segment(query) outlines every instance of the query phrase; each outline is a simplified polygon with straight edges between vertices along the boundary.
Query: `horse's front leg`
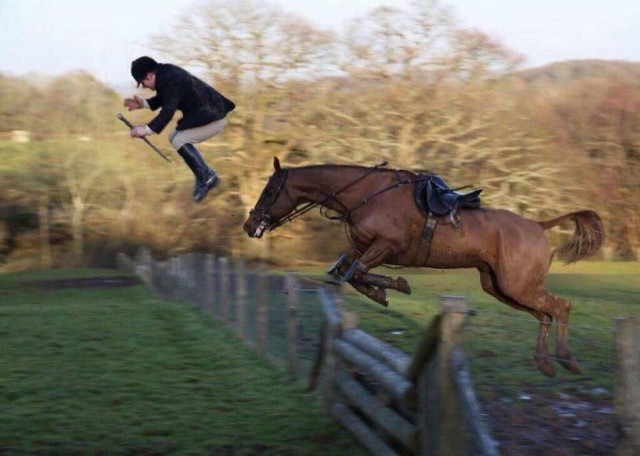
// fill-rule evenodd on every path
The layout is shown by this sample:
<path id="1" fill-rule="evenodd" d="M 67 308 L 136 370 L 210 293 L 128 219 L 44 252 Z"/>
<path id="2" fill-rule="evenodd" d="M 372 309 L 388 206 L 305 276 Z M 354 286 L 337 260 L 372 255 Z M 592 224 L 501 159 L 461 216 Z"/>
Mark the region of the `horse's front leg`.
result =
<path id="1" fill-rule="evenodd" d="M 356 267 L 356 276 L 360 281 L 369 285 L 375 286 L 386 289 L 388 288 L 393 289 L 406 294 L 411 294 L 411 289 L 408 283 L 404 278 L 400 277 L 396 279 L 387 276 L 366 272 L 360 274 Z"/>
<path id="2" fill-rule="evenodd" d="M 390 288 L 408 294 L 412 292 L 406 280 L 400 277 L 396 279 L 390 277 L 369 272 L 369 270 L 383 264 L 394 250 L 387 241 L 376 241 L 369 247 L 357 262 L 354 272 L 354 278 L 363 283 L 385 289 Z"/>
<path id="3" fill-rule="evenodd" d="M 357 291 L 374 301 L 384 306 L 388 306 L 388 302 L 385 288 L 388 288 L 387 280 L 391 280 L 383 276 L 376 276 L 382 279 L 388 279 L 386 280 L 379 280 L 374 283 L 367 283 L 355 277 L 356 270 L 365 267 L 358 258 L 357 252 L 353 251 L 349 254 L 342 254 L 327 271 L 327 277 L 326 281 L 330 283 L 342 283 L 347 282 Z M 364 278 L 369 274 L 365 273 Z M 363 276 L 359 272 L 358 276 Z"/>
<path id="4" fill-rule="evenodd" d="M 357 291 L 374 301 L 386 307 L 388 304 L 386 292 L 383 288 L 378 288 L 360 281 L 354 278 L 355 270 L 360 264 L 355 251 L 350 254 L 342 254 L 327 271 L 327 282 L 340 284 L 346 282 L 350 284 Z"/>
<path id="5" fill-rule="evenodd" d="M 383 288 L 377 288 L 373 286 L 366 284 L 352 278 L 348 282 L 353 288 L 370 299 L 386 307 L 388 306 L 388 302 L 386 292 Z"/>

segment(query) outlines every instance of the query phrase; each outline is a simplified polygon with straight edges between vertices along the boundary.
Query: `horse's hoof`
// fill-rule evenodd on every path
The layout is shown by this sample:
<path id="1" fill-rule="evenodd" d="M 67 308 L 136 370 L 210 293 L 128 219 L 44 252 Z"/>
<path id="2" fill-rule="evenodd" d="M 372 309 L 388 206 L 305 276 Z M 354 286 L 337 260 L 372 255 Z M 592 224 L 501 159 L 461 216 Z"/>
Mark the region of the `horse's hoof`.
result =
<path id="1" fill-rule="evenodd" d="M 388 301 L 385 290 L 378 288 L 380 289 L 377 289 L 373 296 L 371 298 L 376 302 L 384 306 L 384 307 L 388 307 Z"/>
<path id="2" fill-rule="evenodd" d="M 579 365 L 577 361 L 572 357 L 565 359 L 560 359 L 558 360 L 561 365 L 566 369 L 572 372 L 579 374 L 581 373 L 581 370 Z"/>
<path id="3" fill-rule="evenodd" d="M 400 277 L 397 279 L 397 283 L 398 287 L 397 290 L 400 292 L 407 294 L 411 294 L 411 289 L 408 283 L 404 278 Z"/>
<path id="4" fill-rule="evenodd" d="M 545 358 L 540 357 L 536 357 L 536 361 L 539 371 L 543 374 L 548 377 L 554 377 L 556 373 L 555 368 L 551 362 Z"/>

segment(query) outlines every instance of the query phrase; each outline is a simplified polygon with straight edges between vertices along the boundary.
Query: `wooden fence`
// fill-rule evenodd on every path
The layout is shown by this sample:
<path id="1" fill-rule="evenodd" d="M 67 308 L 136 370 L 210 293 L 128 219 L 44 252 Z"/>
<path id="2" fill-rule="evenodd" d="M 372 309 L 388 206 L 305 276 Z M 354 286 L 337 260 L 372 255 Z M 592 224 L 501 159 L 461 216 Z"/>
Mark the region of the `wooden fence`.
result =
<path id="1" fill-rule="evenodd" d="M 309 388 L 320 388 L 328 411 L 365 446 L 375 455 L 498 455 L 496 444 L 490 436 L 473 389 L 464 355 L 459 345 L 468 311 L 464 298 L 457 296 L 441 297 L 441 312 L 427 328 L 414 356 L 409 356 L 357 328 L 354 316 L 342 312 L 341 297 L 333 288 L 305 282 L 292 274 L 276 276 L 210 255 L 185 254 L 163 262 L 154 261 L 148 251 L 142 250 L 134 260 L 120 255 L 120 267 L 138 275 L 163 297 L 197 303 L 206 313 L 230 326 L 238 337 L 286 368 L 292 379 L 309 378 Z M 636 319 L 620 319 L 617 323 L 618 379 L 615 400 L 616 404 L 615 424 L 618 431 L 615 454 L 619 456 L 640 455 L 640 393 L 638 389 L 640 372 L 640 321 Z"/>
<path id="2" fill-rule="evenodd" d="M 320 290 L 325 318 L 322 344 L 327 372 L 324 382 L 324 398 L 332 415 L 375 455 L 401 455 L 405 454 L 450 456 L 470 454 L 490 456 L 498 454 L 495 443 L 490 437 L 473 390 L 465 360 L 458 344 L 468 309 L 462 296 L 442 296 L 442 312 L 430 324 L 413 358 L 366 333 L 343 322 L 338 305 L 340 297 L 332 296 L 325 290 Z"/>

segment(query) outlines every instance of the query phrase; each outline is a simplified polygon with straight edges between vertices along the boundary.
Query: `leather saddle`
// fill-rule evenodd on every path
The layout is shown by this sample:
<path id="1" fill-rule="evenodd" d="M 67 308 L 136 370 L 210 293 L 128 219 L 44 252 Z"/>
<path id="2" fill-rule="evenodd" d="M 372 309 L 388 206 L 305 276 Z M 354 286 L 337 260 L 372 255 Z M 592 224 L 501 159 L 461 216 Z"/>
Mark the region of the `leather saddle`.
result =
<path id="1" fill-rule="evenodd" d="M 480 207 L 481 203 L 479 195 L 482 191 L 482 188 L 474 189 L 468 192 L 461 192 L 448 186 L 444 180 L 439 176 L 426 174 L 420 174 L 416 183 L 414 193 L 414 198 L 416 203 L 425 216 L 432 214 L 438 216 L 449 216 L 452 221 L 458 219 L 457 213 L 459 209 L 466 208 L 474 209 Z"/>

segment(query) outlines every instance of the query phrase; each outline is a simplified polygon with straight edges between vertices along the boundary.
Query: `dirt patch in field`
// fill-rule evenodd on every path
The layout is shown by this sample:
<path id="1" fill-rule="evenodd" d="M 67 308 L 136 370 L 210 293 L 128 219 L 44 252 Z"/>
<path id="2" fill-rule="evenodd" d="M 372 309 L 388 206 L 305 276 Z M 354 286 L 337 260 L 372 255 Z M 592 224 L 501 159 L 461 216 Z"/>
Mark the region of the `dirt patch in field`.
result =
<path id="1" fill-rule="evenodd" d="M 484 401 L 483 406 L 492 437 L 498 442 L 501 455 L 536 456 L 607 456 L 613 454 L 616 436 L 613 420 L 613 398 L 585 399 L 561 393 L 557 395 L 544 395 L 529 398 L 526 406 L 515 406 L 500 400 Z"/>
<path id="2" fill-rule="evenodd" d="M 106 276 L 102 277 L 73 278 L 63 279 L 57 279 L 26 282 L 26 286 L 49 289 L 87 288 L 96 288 L 101 289 L 108 288 L 127 287 L 137 285 L 141 283 L 139 278 L 132 276 Z"/>

